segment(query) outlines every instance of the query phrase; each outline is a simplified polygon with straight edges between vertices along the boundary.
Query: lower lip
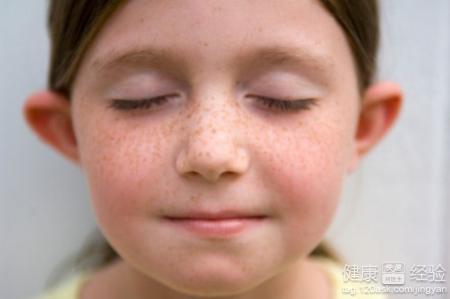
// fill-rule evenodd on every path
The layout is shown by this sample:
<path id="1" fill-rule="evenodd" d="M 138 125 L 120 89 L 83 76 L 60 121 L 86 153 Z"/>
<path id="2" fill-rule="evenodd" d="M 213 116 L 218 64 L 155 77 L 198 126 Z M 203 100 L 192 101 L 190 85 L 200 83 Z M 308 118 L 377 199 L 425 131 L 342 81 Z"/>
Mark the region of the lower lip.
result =
<path id="1" fill-rule="evenodd" d="M 184 229 L 201 236 L 211 236 L 209 237 L 220 236 L 225 237 L 237 234 L 249 229 L 259 224 L 264 221 L 266 217 L 249 217 L 245 218 L 214 219 L 205 219 L 169 218 L 165 218 L 165 220 L 168 220 L 170 224 L 182 229 Z"/>

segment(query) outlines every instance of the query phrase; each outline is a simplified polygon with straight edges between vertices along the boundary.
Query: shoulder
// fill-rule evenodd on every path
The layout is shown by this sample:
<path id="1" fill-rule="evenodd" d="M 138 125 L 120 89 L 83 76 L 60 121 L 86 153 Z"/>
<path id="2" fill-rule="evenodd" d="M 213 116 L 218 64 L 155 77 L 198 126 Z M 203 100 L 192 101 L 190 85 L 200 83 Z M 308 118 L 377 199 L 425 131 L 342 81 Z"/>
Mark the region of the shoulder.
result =
<path id="1" fill-rule="evenodd" d="M 91 276 L 91 272 L 80 272 L 75 274 L 68 278 L 60 284 L 46 291 L 37 297 L 32 299 L 80 299 L 79 293 L 82 286 L 85 281 Z"/>
<path id="2" fill-rule="evenodd" d="M 386 296 L 382 294 L 373 292 L 376 287 L 382 287 L 375 282 L 369 283 L 354 281 L 344 281 L 344 272 L 345 266 L 342 264 L 327 258 L 318 257 L 314 257 L 310 259 L 318 264 L 328 277 L 332 287 L 334 295 L 333 299 L 351 299 L 349 298 L 358 299 L 386 299 Z"/>

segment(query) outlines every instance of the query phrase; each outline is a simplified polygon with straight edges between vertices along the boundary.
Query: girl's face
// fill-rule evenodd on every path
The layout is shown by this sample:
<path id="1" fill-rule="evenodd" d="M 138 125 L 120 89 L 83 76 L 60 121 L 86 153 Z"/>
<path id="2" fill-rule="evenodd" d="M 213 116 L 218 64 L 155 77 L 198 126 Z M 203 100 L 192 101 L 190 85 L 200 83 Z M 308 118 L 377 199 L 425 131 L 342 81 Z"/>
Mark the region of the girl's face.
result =
<path id="1" fill-rule="evenodd" d="M 201 294 L 224 294 L 229 291 L 248 289 L 287 269 L 293 262 L 305 257 L 323 238 L 335 212 L 343 178 L 349 169 L 354 155 L 354 138 L 359 108 L 359 96 L 352 54 L 341 28 L 319 2 L 311 0 L 235 1 L 156 1 L 134 0 L 126 3 L 106 24 L 85 56 L 74 85 L 71 111 L 81 164 L 89 182 L 93 205 L 101 230 L 125 261 L 139 272 L 174 289 Z M 243 230 L 201 233 L 187 229 L 168 220 L 169 216 L 187 216 L 198 211 L 212 212 L 231 211 L 248 216 L 266 216 Z M 135 100 L 161 97 L 136 109 Z M 288 105 L 271 102 L 269 98 L 288 101 Z"/>

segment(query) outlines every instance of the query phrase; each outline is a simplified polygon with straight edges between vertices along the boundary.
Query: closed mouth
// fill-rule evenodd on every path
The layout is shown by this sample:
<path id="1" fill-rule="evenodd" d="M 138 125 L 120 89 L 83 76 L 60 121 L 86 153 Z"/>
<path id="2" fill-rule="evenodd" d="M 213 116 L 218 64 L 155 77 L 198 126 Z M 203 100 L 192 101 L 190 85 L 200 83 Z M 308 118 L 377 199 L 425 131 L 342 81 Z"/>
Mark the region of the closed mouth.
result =
<path id="1" fill-rule="evenodd" d="M 194 220 L 215 221 L 223 221 L 227 220 L 246 219 L 262 219 L 268 217 L 266 216 L 260 215 L 262 216 L 229 216 L 225 217 L 209 216 L 198 216 L 178 217 L 171 217 L 169 216 L 163 217 L 169 220 L 179 221 L 186 220 Z"/>

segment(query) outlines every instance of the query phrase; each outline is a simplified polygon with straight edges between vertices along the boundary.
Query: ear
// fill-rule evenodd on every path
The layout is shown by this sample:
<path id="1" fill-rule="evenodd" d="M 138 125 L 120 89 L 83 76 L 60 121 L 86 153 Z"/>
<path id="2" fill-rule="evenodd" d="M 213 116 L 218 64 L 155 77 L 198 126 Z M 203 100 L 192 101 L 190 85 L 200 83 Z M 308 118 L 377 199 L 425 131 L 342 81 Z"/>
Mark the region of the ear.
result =
<path id="1" fill-rule="evenodd" d="M 397 84 L 390 82 L 379 82 L 370 86 L 364 93 L 360 109 L 359 119 L 356 130 L 353 155 L 352 160 L 348 169 L 349 174 L 355 169 L 364 155 L 372 149 L 375 145 L 379 143 L 395 122 L 397 120 L 403 101 L 403 97 L 401 89 Z"/>
<path id="2" fill-rule="evenodd" d="M 72 123 L 72 119 L 70 111 L 71 107 L 69 99 L 58 93 L 50 91 L 42 91 L 33 94 L 27 99 L 23 107 L 23 115 L 28 125 L 42 141 L 57 150 L 67 158 L 77 164 L 79 163 L 79 157 L 77 145 Z"/>

